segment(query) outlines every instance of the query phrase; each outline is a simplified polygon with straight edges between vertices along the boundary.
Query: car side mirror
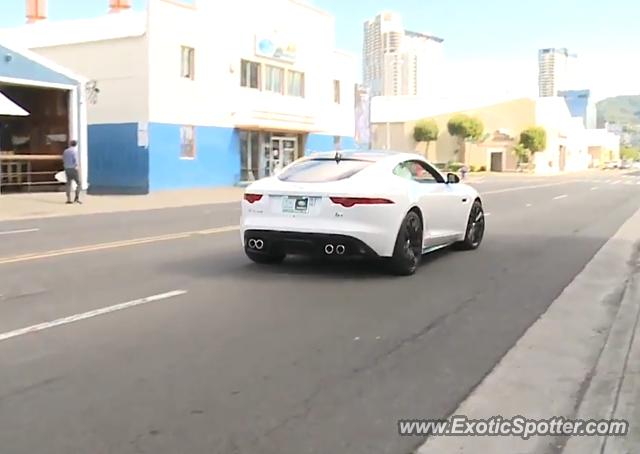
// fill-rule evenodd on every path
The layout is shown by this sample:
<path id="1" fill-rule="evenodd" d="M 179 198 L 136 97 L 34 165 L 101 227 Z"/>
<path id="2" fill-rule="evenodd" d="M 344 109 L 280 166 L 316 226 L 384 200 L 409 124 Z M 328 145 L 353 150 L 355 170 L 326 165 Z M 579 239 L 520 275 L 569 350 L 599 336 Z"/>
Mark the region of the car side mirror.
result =
<path id="1" fill-rule="evenodd" d="M 447 184 L 456 184 L 460 182 L 460 178 L 456 174 L 452 173 L 448 173 L 447 176 Z"/>

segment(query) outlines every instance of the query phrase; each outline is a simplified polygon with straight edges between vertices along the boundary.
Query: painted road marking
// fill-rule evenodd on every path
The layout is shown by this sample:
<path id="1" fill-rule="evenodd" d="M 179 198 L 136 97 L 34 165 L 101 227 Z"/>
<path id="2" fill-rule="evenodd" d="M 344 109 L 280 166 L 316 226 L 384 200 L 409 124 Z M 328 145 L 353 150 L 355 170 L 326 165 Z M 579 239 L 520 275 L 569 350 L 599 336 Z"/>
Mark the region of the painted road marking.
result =
<path id="1" fill-rule="evenodd" d="M 485 218 L 486 217 L 491 216 L 491 213 L 489 212 L 485 212 L 487 213 L 484 213 Z"/>
<path id="2" fill-rule="evenodd" d="M 0 342 L 21 336 L 72 323 L 126 309 L 183 295 L 188 292 L 185 290 L 177 290 L 169 292 L 135 300 L 107 307 L 73 315 L 55 320 L 34 325 L 28 327 L 7 332 L 0 334 Z"/>
<path id="3" fill-rule="evenodd" d="M 612 183 L 610 184 L 615 185 L 620 184 L 622 181 L 623 180 L 617 180 Z"/>
<path id="4" fill-rule="evenodd" d="M 562 195 L 558 196 L 557 196 L 552 200 L 560 200 L 568 197 L 568 195 Z"/>
<path id="5" fill-rule="evenodd" d="M 30 233 L 37 232 L 41 229 L 37 228 L 34 228 L 30 229 L 26 229 L 7 231 L 0 231 L 0 236 L 3 235 L 21 234 L 26 233 Z"/>
<path id="6" fill-rule="evenodd" d="M 522 190 L 541 188 L 548 187 L 563 185 L 570 183 L 565 181 L 566 182 L 554 183 L 536 185 L 522 186 L 491 191 L 482 192 L 481 195 L 497 194 Z"/>
<path id="7" fill-rule="evenodd" d="M 532 204 L 529 203 L 527 204 L 526 205 L 527 208 L 532 207 Z"/>
<path id="8" fill-rule="evenodd" d="M 592 187 L 591 190 L 592 191 L 598 190 L 598 187 Z"/>
<path id="9" fill-rule="evenodd" d="M 223 227 L 164 235 L 105 243 L 102 243 L 64 249 L 48 251 L 40 253 L 33 253 L 14 256 L 10 257 L 0 258 L 0 265 L 61 256 L 91 252 L 132 246 L 173 240 L 184 239 L 198 235 L 209 235 L 229 232 L 238 230 L 240 226 L 227 226 Z"/>

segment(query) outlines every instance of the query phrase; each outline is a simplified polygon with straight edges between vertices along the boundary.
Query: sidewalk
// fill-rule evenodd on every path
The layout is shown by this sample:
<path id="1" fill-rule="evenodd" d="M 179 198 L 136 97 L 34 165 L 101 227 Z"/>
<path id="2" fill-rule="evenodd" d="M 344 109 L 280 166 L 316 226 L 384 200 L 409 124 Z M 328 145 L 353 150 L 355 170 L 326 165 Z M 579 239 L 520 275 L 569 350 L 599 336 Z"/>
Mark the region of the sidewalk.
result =
<path id="1" fill-rule="evenodd" d="M 12 194 L 0 195 L 0 221 L 53 217 L 88 214 L 159 209 L 210 204 L 237 202 L 241 200 L 244 189 L 237 187 L 226 187 L 222 188 L 214 188 L 160 191 L 145 195 L 136 195 L 98 196 L 84 195 L 82 199 L 83 205 L 66 205 L 64 192 L 46 193 Z"/>
<path id="2" fill-rule="evenodd" d="M 605 437 L 573 437 L 568 440 L 562 454 L 578 454 L 594 452 L 605 454 L 630 454 L 638 452 L 640 445 L 640 328 L 639 324 L 640 312 L 640 254 L 636 253 L 631 262 L 634 273 L 629 279 L 621 304 L 611 328 L 606 342 L 577 412 L 577 418 L 585 420 L 596 420 L 605 419 L 624 420 L 629 422 L 629 433 L 624 437 L 617 436 Z"/>

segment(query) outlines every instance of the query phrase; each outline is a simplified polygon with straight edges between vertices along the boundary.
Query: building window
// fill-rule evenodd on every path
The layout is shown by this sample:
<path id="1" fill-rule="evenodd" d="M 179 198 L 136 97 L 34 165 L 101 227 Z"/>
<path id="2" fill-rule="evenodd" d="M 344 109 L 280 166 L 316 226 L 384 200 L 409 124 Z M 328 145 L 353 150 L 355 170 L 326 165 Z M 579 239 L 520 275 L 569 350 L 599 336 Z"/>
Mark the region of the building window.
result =
<path id="1" fill-rule="evenodd" d="M 264 89 L 267 91 L 276 92 L 274 93 L 284 94 L 284 69 L 274 66 L 266 65 L 265 70 L 265 84 Z"/>
<path id="2" fill-rule="evenodd" d="M 260 89 L 260 63 L 245 60 L 241 60 L 241 86 L 244 87 L 256 89 Z"/>
<path id="3" fill-rule="evenodd" d="M 334 96 L 334 101 L 337 105 L 341 103 L 341 85 L 339 80 L 334 80 L 333 86 Z"/>
<path id="4" fill-rule="evenodd" d="M 195 49 L 190 47 L 182 46 L 181 51 L 181 77 L 189 79 L 194 81 L 195 75 Z"/>
<path id="5" fill-rule="evenodd" d="M 302 72 L 294 71 L 289 70 L 287 74 L 287 94 L 290 96 L 300 97 L 304 97 L 304 75 Z"/>
<path id="6" fill-rule="evenodd" d="M 195 159 L 196 155 L 195 126 L 183 126 L 180 131 L 181 137 L 181 153 L 180 155 L 181 159 Z"/>

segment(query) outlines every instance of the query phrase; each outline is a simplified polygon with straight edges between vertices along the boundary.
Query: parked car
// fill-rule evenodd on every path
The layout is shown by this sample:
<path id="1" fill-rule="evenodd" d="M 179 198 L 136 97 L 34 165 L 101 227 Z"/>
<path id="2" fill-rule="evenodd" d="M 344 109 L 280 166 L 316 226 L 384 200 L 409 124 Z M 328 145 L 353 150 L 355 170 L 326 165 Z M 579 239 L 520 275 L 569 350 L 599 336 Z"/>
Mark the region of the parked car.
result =
<path id="1" fill-rule="evenodd" d="M 626 160 L 622 160 L 624 161 L 621 161 L 619 169 L 629 169 L 633 166 L 631 166 L 631 161 Z"/>
<path id="2" fill-rule="evenodd" d="M 618 169 L 620 165 L 621 164 L 617 161 L 608 161 L 610 162 L 606 162 L 603 167 L 605 170 Z"/>

